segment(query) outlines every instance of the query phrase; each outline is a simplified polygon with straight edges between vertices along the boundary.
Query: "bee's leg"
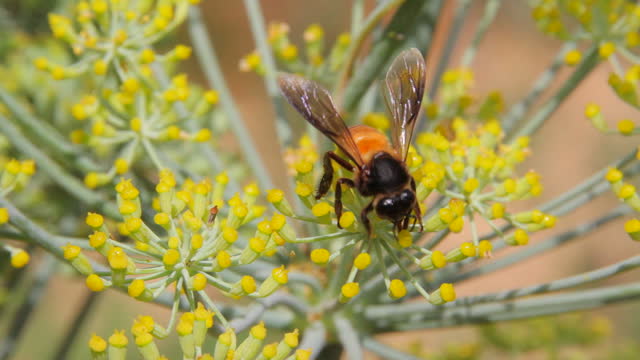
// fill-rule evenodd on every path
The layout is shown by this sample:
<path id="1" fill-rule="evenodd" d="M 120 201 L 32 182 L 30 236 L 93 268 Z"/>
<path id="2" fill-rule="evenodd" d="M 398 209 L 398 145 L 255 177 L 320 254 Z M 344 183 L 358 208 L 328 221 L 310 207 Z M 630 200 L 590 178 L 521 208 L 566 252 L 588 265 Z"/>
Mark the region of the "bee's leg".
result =
<path id="1" fill-rule="evenodd" d="M 364 208 L 362 210 L 360 215 L 361 221 L 367 231 L 368 237 L 371 238 L 372 233 L 371 224 L 367 214 L 373 210 L 373 201 L 372 201 Z"/>
<path id="2" fill-rule="evenodd" d="M 335 196 L 334 206 L 338 222 L 337 224 L 338 228 L 342 228 L 340 225 L 340 220 L 342 213 L 343 209 L 342 202 L 342 189 L 341 185 L 344 184 L 350 187 L 355 187 L 354 181 L 348 178 L 341 178 L 336 181 Z"/>
<path id="3" fill-rule="evenodd" d="M 421 211 L 420 206 L 417 200 L 416 201 L 413 208 L 413 210 L 416 218 L 420 226 L 420 232 L 423 232 L 424 230 Z M 411 187 L 415 195 L 416 191 L 416 185 L 415 181 L 412 177 L 411 180 Z M 414 225 L 415 227 L 415 223 L 414 221 Z M 413 231 L 413 226 L 412 229 Z"/>
<path id="4" fill-rule="evenodd" d="M 353 172 L 354 168 L 353 165 L 333 152 L 334 151 L 330 151 L 325 154 L 323 160 L 323 168 L 324 172 L 319 185 L 315 196 L 316 200 L 317 200 L 324 196 L 328 191 L 331 185 L 333 179 L 333 175 L 334 171 L 331 162 L 332 159 L 337 163 L 348 171 Z"/>

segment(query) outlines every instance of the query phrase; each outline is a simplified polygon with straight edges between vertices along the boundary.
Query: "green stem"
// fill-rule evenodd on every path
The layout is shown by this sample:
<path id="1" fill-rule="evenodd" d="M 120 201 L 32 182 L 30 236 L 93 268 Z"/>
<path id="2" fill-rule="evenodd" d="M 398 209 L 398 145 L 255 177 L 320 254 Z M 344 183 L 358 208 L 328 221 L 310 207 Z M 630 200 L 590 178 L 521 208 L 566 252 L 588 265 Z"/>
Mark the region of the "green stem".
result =
<path id="1" fill-rule="evenodd" d="M 277 71 L 273 55 L 266 36 L 267 30 L 264 21 L 259 1 L 255 0 L 244 0 L 253 36 L 265 70 L 264 79 L 267 92 L 276 112 L 276 131 L 279 138 L 281 146 L 291 146 L 292 134 L 291 128 L 286 120 L 286 115 L 283 98 L 280 95 L 276 78 Z"/>
<path id="2" fill-rule="evenodd" d="M 537 131 L 567 97 L 599 63 L 598 47 L 594 45 L 587 51 L 584 59 L 577 67 L 573 73 L 560 89 L 556 93 L 553 97 L 548 100 L 524 125 L 524 126 L 513 134 L 513 136 L 507 136 L 507 141 L 520 136 L 527 136 L 531 135 Z"/>
<path id="3" fill-rule="evenodd" d="M 10 112 L 14 115 L 16 120 L 24 127 L 37 136 L 39 142 L 53 149 L 57 152 L 66 156 L 75 155 L 75 149 L 59 134 L 57 130 L 47 123 L 38 119 L 32 115 L 13 98 L 4 88 L 0 86 L 0 100 L 6 105 Z"/>
<path id="4" fill-rule="evenodd" d="M 52 241 L 53 236 L 30 220 L 16 207 L 4 197 L 0 197 L 0 208 L 6 208 L 9 213 L 9 222 L 13 225 L 36 244 L 58 258 L 64 261 L 63 251 L 60 246 Z"/>
<path id="5" fill-rule="evenodd" d="M 229 122 L 250 165 L 260 185 L 264 189 L 273 189 L 273 184 L 262 159 L 249 134 L 244 121 L 238 110 L 224 79 L 218 60 L 205 26 L 202 20 L 202 16 L 199 8 L 194 6 L 189 9 L 189 21 L 188 23 L 189 31 L 196 55 L 204 72 L 205 76 L 212 87 L 219 91 L 221 106 L 230 118 Z"/>
<path id="6" fill-rule="evenodd" d="M 471 44 L 464 53 L 461 60 L 461 66 L 465 68 L 470 66 L 481 42 L 489 27 L 493 22 L 501 4 L 501 0 L 488 0 L 486 3 L 484 13 L 478 24 Z"/>
<path id="7" fill-rule="evenodd" d="M 458 4 L 453 22 L 449 30 L 443 52 L 439 58 L 435 73 L 431 83 L 431 87 L 429 93 L 429 98 L 434 99 L 437 94 L 438 89 L 440 85 L 440 80 L 446 68 L 449 64 L 455 46 L 458 42 L 458 38 L 461 30 L 465 22 L 471 1 L 469 0 L 461 0 Z"/>
<path id="8" fill-rule="evenodd" d="M 410 31 L 414 29 L 416 24 L 416 20 L 424 7 L 426 7 L 433 13 L 437 13 L 442 1 L 406 0 L 395 13 L 389 24 L 382 33 L 378 41 L 376 41 L 363 64 L 358 69 L 345 91 L 343 102 L 344 108 L 346 112 L 353 112 L 362 97 L 375 79 L 381 74 L 395 52 L 404 45 Z"/>
<path id="9" fill-rule="evenodd" d="M 4 116 L 0 115 L 0 131 L 11 140 L 12 144 L 18 148 L 23 153 L 34 160 L 39 168 L 43 169 L 49 176 L 50 179 L 70 194 L 82 202 L 87 204 L 92 207 L 96 207 L 107 216 L 114 218 L 121 218 L 115 206 L 102 199 L 99 195 L 86 188 L 83 183 L 68 173 L 36 146 L 27 140 L 15 126 Z"/>
<path id="10" fill-rule="evenodd" d="M 338 81 L 336 83 L 336 90 L 340 90 L 343 89 L 351 73 L 358 54 L 362 46 L 367 38 L 374 29 L 377 24 L 391 11 L 404 2 L 406 0 L 389 0 L 384 2 L 383 2 L 374 9 L 362 26 L 357 26 L 357 32 L 352 32 L 352 41 L 347 52 L 342 70 L 338 77 Z"/>
<path id="11" fill-rule="evenodd" d="M 512 106 L 504 118 L 502 126 L 506 134 L 508 134 L 512 131 L 517 122 L 528 112 L 531 107 L 550 86 L 555 78 L 558 72 L 564 66 L 564 59 L 567 51 L 575 48 L 575 43 L 571 42 L 563 45 L 556 55 L 550 66 L 543 72 L 535 82 L 529 93 L 521 100 Z"/>
<path id="12" fill-rule="evenodd" d="M 561 294 L 549 295 L 522 300 L 471 305 L 459 304 L 454 303 L 443 308 L 437 308 L 432 305 L 424 304 L 422 312 L 418 312 L 408 307 L 395 307 L 400 311 L 412 310 L 411 314 L 419 313 L 428 314 L 432 318 L 421 321 L 409 322 L 398 316 L 390 317 L 398 322 L 395 330 L 407 330 L 464 325 L 470 324 L 503 321 L 517 319 L 543 316 L 571 311 L 585 310 L 620 302 L 634 300 L 640 298 L 640 282 L 628 284 L 613 286 Z M 366 310 L 364 315 L 369 317 Z"/>

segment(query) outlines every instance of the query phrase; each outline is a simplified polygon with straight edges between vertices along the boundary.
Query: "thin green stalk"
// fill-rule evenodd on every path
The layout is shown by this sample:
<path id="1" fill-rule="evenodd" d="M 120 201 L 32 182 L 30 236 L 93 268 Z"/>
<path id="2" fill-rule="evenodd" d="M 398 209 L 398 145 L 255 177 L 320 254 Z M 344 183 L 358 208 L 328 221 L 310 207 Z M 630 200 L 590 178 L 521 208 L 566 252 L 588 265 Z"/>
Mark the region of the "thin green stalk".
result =
<path id="1" fill-rule="evenodd" d="M 357 360 L 363 360 L 363 352 L 358 333 L 351 322 L 345 317 L 339 314 L 333 317 L 333 321 L 338 339 L 345 349 L 345 353 L 348 359 Z"/>
<path id="2" fill-rule="evenodd" d="M 36 136 L 41 144 L 46 146 L 63 155 L 68 156 L 75 155 L 76 152 L 72 145 L 67 142 L 65 138 L 61 136 L 55 128 L 46 122 L 41 121 L 31 114 L 20 104 L 0 85 L 0 100 L 6 105 L 8 110 L 14 115 L 16 120 L 19 121 L 20 125 L 27 129 Z"/>
<path id="3" fill-rule="evenodd" d="M 502 321 L 556 314 L 571 311 L 585 310 L 621 302 L 634 300 L 640 298 L 640 282 L 629 284 L 605 287 L 581 291 L 577 291 L 561 294 L 549 295 L 514 301 L 469 305 L 469 306 L 453 304 L 440 309 L 430 311 L 426 310 L 423 314 L 429 314 L 430 320 L 412 322 L 402 321 L 398 316 L 391 319 L 398 319 L 398 323 L 394 328 L 398 330 L 407 330 L 454 326 L 481 323 Z"/>
<path id="4" fill-rule="evenodd" d="M 395 13 L 389 24 L 382 33 L 379 40 L 375 42 L 367 58 L 354 75 L 344 93 L 343 107 L 347 113 L 353 112 L 360 100 L 377 76 L 382 73 L 384 68 L 388 63 L 395 52 L 405 44 L 406 39 L 410 36 L 410 32 L 415 28 L 416 20 L 424 7 L 428 7 L 432 13 L 438 13 L 442 1 L 406 0 Z"/>
<path id="5" fill-rule="evenodd" d="M 540 97 L 544 91 L 548 89 L 556 78 L 557 73 L 564 66 L 564 59 L 567 51 L 575 48 L 575 43 L 571 42 L 563 45 L 557 53 L 549 67 L 542 73 L 534 83 L 528 94 L 518 102 L 512 106 L 502 122 L 502 126 L 506 134 L 512 133 L 511 132 L 518 121 L 528 112 L 531 107 Z"/>
<path id="6" fill-rule="evenodd" d="M 420 360 L 420 358 L 406 353 L 379 342 L 371 337 L 365 336 L 362 341 L 362 345 L 368 350 L 386 359 L 405 360 Z"/>
<path id="7" fill-rule="evenodd" d="M 605 175 L 609 167 L 621 169 L 625 167 L 636 158 L 636 150 L 634 149 L 622 158 L 615 161 L 591 176 L 578 185 L 568 191 L 540 206 L 540 210 L 544 212 L 548 212 L 556 216 L 564 214 L 590 201 L 606 191 L 609 187 L 605 178 Z M 481 240 L 487 240 L 492 239 L 513 228 L 513 225 L 509 224 L 502 227 L 498 230 L 481 236 Z M 624 171 L 625 176 L 630 176 L 636 172 L 633 168 L 632 171 Z"/>
<path id="8" fill-rule="evenodd" d="M 259 1 L 255 0 L 244 0 L 244 2 L 249 19 L 250 26 L 257 49 L 265 69 L 264 81 L 268 95 L 275 108 L 276 118 L 276 131 L 280 141 L 280 145 L 286 147 L 291 145 L 292 139 L 292 133 L 291 128 L 286 120 L 286 115 L 283 98 L 280 94 L 276 78 L 277 71 L 273 55 L 266 36 L 267 31 Z"/>
<path id="9" fill-rule="evenodd" d="M 640 267 L 640 256 L 636 256 L 602 268 L 542 284 L 490 294 L 481 295 L 460 299 L 461 304 L 468 305 L 493 301 L 502 301 L 531 295 L 557 291 L 580 286 L 588 284 L 605 279 L 630 270 Z"/>
<path id="10" fill-rule="evenodd" d="M 205 144 L 198 144 L 199 150 L 203 152 L 213 168 L 212 170 L 216 172 L 224 171 L 224 164 L 215 151 Z M 180 120 L 184 122 L 190 131 L 195 131 L 197 130 L 193 121 L 189 121 L 192 119 L 184 103 L 180 101 L 176 101 L 173 106 Z M 164 68 L 158 63 L 153 63 L 152 68 L 162 87 L 166 88 L 170 86 L 170 82 L 169 77 Z M 236 186 L 233 182 L 230 186 L 234 187 Z M 179 172 L 173 171 L 177 174 Z"/>
<path id="11" fill-rule="evenodd" d="M 188 25 L 189 31 L 196 55 L 200 63 L 206 78 L 213 88 L 219 90 L 220 102 L 222 107 L 229 117 L 231 127 L 256 177 L 258 182 L 263 189 L 273 189 L 273 183 L 261 157 L 252 140 L 247 129 L 243 118 L 238 110 L 227 86 L 214 49 L 206 28 L 202 20 L 202 16 L 198 7 L 194 6 L 189 9 L 189 18 Z"/>
<path id="12" fill-rule="evenodd" d="M 454 271 L 455 273 L 448 272 L 446 267 L 439 271 L 440 274 L 436 273 L 433 282 L 437 283 L 446 282 L 459 282 L 477 276 L 486 274 L 523 261 L 528 258 L 553 249 L 572 240 L 585 235 L 599 228 L 605 224 L 633 212 L 625 205 L 621 205 L 606 214 L 591 221 L 581 224 L 570 230 L 531 245 L 527 245 L 524 249 L 508 256 L 486 264 L 475 269 L 465 272 Z"/>
<path id="13" fill-rule="evenodd" d="M 97 194 L 89 189 L 80 181 L 68 173 L 60 166 L 50 158 L 40 149 L 23 136 L 21 132 L 5 117 L 0 114 L 0 131 L 6 136 L 11 139 L 13 145 L 17 147 L 22 153 L 31 158 L 36 162 L 37 166 L 48 174 L 50 179 L 57 184 L 71 195 L 81 201 L 91 206 L 97 208 L 106 215 L 113 218 L 119 218 L 120 216 L 114 205 L 104 200 Z"/>
<path id="14" fill-rule="evenodd" d="M 528 136 L 537 131 L 567 97 L 586 77 L 599 63 L 598 47 L 594 45 L 586 52 L 584 59 L 577 67 L 573 73 L 556 93 L 525 123 L 523 127 L 514 133 L 507 136 L 507 140 L 523 136 Z"/>
<path id="15" fill-rule="evenodd" d="M 304 332 L 303 337 L 299 344 L 298 348 L 303 349 L 311 349 L 312 353 L 310 360 L 318 359 L 322 359 L 317 357 L 327 343 L 327 336 L 328 332 L 324 325 L 322 320 L 317 320 L 310 323 L 306 328 Z"/>
<path id="16" fill-rule="evenodd" d="M 10 223 L 31 239 L 35 244 L 44 249 L 51 254 L 61 259 L 64 259 L 63 255 L 63 251 L 60 246 L 52 241 L 53 236 L 27 218 L 23 213 L 4 197 L 0 197 L 0 208 L 6 208 L 9 213 L 9 219 Z"/>
<path id="17" fill-rule="evenodd" d="M 466 68 L 470 66 L 481 42 L 489 27 L 493 22 L 501 4 L 501 0 L 488 0 L 485 5 L 484 13 L 478 24 L 471 44 L 464 53 L 461 60 L 461 66 Z"/>
<path id="18" fill-rule="evenodd" d="M 446 68 L 450 64 L 450 59 L 454 49 L 458 42 L 458 38 L 461 30 L 465 22 L 471 2 L 471 0 L 462 0 L 458 2 L 458 6 L 456 10 L 454 19 L 447 35 L 447 40 L 442 54 L 439 58 L 434 77 L 432 78 L 431 87 L 429 91 L 429 98 L 434 99 L 437 94 L 442 76 Z M 427 123 L 423 121 L 422 124 Z"/>
<path id="19" fill-rule="evenodd" d="M 50 277 L 54 274 L 55 261 L 48 255 L 45 260 L 38 265 L 33 282 L 30 287 L 28 296 L 19 306 L 10 322 L 6 335 L 0 342 L 0 360 L 7 360 L 14 355 L 14 351 L 19 343 L 25 329 L 35 311 L 41 303 L 44 297 L 45 290 L 49 282 Z"/>
<path id="20" fill-rule="evenodd" d="M 357 32 L 352 32 L 352 40 L 345 58 L 344 64 L 336 82 L 336 91 L 341 91 L 344 87 L 348 79 L 351 75 L 358 54 L 362 46 L 367 38 L 375 28 L 378 23 L 384 18 L 384 16 L 404 2 L 406 0 L 388 0 L 379 4 L 369 15 L 362 26 L 357 27 Z"/>
<path id="21" fill-rule="evenodd" d="M 353 39 L 356 34 L 362 26 L 362 21 L 364 17 L 364 10 L 365 0 L 354 0 L 353 2 L 351 14 L 351 25 L 350 32 Z"/>

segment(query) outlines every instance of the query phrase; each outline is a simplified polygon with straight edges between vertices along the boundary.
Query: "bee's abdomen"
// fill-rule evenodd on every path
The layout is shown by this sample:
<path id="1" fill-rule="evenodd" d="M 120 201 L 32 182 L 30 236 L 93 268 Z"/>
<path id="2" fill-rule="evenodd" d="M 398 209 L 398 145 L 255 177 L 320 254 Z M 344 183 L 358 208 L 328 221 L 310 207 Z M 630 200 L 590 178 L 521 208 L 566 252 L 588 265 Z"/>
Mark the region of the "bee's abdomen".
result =
<path id="1" fill-rule="evenodd" d="M 386 135 L 374 128 L 364 125 L 357 125 L 349 128 L 349 130 L 354 140 L 362 158 L 365 164 L 369 163 L 375 154 L 382 151 L 386 152 L 396 157 L 395 151 L 392 147 Z"/>

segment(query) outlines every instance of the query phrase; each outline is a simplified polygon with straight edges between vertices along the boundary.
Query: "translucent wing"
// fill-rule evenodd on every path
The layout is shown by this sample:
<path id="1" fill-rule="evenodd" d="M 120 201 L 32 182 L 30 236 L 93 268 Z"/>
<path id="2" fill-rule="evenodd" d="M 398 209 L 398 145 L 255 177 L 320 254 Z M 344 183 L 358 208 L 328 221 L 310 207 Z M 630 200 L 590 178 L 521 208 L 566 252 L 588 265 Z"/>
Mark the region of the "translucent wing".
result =
<path id="1" fill-rule="evenodd" d="M 385 82 L 387 90 L 385 94 L 388 108 L 393 118 L 392 135 L 392 141 L 395 149 L 405 161 L 411 141 L 415 125 L 420 109 L 424 93 L 425 83 L 425 71 L 426 65 L 422 55 L 417 49 L 413 48 L 403 52 L 394 60 L 387 73 Z"/>
<path id="2" fill-rule="evenodd" d="M 363 160 L 348 128 L 336 109 L 334 104 L 328 91 L 316 83 L 299 76 L 290 74 L 281 74 L 278 78 L 278 82 L 282 93 L 291 105 L 311 124 L 329 138 L 347 155 L 360 167 L 363 165 Z"/>

